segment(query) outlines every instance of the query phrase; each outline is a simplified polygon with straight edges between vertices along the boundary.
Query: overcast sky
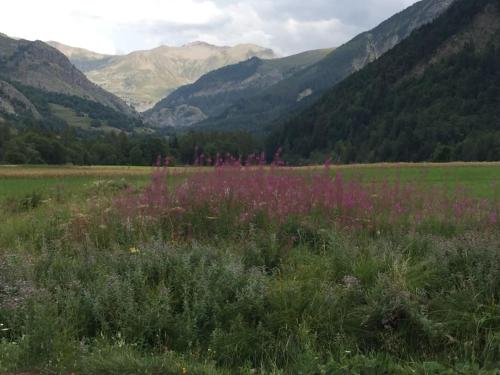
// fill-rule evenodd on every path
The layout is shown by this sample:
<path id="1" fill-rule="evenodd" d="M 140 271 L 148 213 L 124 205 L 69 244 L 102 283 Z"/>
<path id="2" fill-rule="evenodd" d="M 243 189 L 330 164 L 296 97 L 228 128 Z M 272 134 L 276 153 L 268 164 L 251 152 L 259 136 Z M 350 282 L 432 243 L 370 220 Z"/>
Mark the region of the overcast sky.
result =
<path id="1" fill-rule="evenodd" d="M 13 0 L 3 5 L 0 15 L 0 32 L 13 36 L 29 39 L 54 40 L 73 46 L 81 47 L 103 53 L 124 53 L 140 49 L 148 49 L 161 45 L 179 46 L 194 41 L 200 40 L 219 45 L 232 45 L 240 43 L 253 43 L 272 48 L 282 56 L 310 49 L 331 47 L 340 45 L 359 33 L 375 26 L 386 18 L 416 2 L 416 0 Z"/>

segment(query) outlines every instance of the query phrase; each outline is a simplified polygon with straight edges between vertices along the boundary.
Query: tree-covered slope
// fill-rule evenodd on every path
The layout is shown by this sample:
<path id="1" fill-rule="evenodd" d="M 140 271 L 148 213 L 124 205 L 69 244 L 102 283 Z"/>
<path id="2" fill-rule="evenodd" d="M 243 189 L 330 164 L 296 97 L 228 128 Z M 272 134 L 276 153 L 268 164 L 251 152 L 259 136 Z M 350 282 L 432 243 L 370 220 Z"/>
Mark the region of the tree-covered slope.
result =
<path id="1" fill-rule="evenodd" d="M 8 82 L 0 81 L 0 122 L 13 128 L 22 129 L 28 127 L 36 126 L 42 131 L 62 131 L 72 128 L 78 131 L 81 135 L 85 136 L 91 133 L 98 133 L 115 131 L 140 132 L 146 131 L 141 120 L 137 116 L 132 116 L 97 102 L 77 96 L 51 92 L 30 86 L 23 85 L 14 81 Z"/>
<path id="2" fill-rule="evenodd" d="M 157 104 L 150 110 L 145 113 L 147 120 L 151 125 L 160 126 L 175 126 L 179 127 L 193 125 L 207 118 L 219 115 L 227 108 L 242 98 L 254 96 L 263 90 L 291 76 L 301 70 L 321 60 L 333 50 L 325 49 L 304 52 L 299 54 L 277 59 L 270 59 L 264 60 L 257 57 L 237 64 L 227 66 L 211 72 L 203 76 L 193 84 L 182 86 Z"/>
<path id="3" fill-rule="evenodd" d="M 323 59 L 251 97 L 245 97 L 227 109 L 220 115 L 209 118 L 201 123 L 201 126 L 226 129 L 242 128 L 253 129 L 260 129 L 279 118 L 290 114 L 291 111 L 298 111 L 305 108 L 320 98 L 323 93 L 347 77 L 381 56 L 411 34 L 415 30 L 434 19 L 450 6 L 454 0 L 422 0 L 390 18 L 372 30 L 359 35 L 347 43 L 336 49 Z"/>
<path id="4" fill-rule="evenodd" d="M 280 127 L 272 136 L 269 142 L 270 148 L 282 145 L 289 158 L 296 160 L 320 158 L 329 154 L 339 161 L 350 162 L 402 161 L 495 160 L 500 159 L 500 51 L 500 2 L 496 0 L 458 0 L 451 8 L 434 22 L 422 28 L 383 57 L 347 79 L 329 92 L 316 104 Z"/>

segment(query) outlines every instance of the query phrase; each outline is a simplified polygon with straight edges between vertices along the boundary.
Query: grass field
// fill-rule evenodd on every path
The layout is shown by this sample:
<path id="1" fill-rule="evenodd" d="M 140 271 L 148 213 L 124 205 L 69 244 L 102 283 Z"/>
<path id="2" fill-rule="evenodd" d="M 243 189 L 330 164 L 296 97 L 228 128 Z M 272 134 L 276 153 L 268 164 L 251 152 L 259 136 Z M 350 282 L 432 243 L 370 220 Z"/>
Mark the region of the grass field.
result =
<path id="1" fill-rule="evenodd" d="M 323 167 L 292 169 L 187 168 L 115 167 L 0 167 L 0 374 L 141 374 L 145 375 L 322 374 L 499 374 L 500 367 L 500 203 L 497 198 L 500 179 L 500 163 L 456 164 L 405 164 L 332 166 L 326 175 Z"/>
<path id="2" fill-rule="evenodd" d="M 32 192 L 41 192 L 48 193 L 52 190 L 62 189 L 74 192 L 83 191 L 86 185 L 95 181 L 124 178 L 131 182 L 147 182 L 152 172 L 153 168 L 149 167 L 47 167 L 0 166 L 0 197 L 28 194 Z"/>
<path id="3" fill-rule="evenodd" d="M 402 182 L 415 181 L 424 181 L 429 184 L 453 188 L 460 184 L 464 186 L 477 196 L 493 198 L 495 192 L 500 184 L 500 163 L 452 163 L 448 164 L 386 164 L 339 166 L 332 166 L 332 173 L 339 171 L 347 177 L 361 175 L 367 181 L 374 179 L 380 181 L 384 179 L 394 180 L 399 178 Z M 85 167 L 64 166 L 60 167 L 36 166 L 0 166 L 0 197 L 15 194 L 25 194 L 35 191 L 46 191 L 59 187 L 66 187 L 70 189 L 82 188 L 87 183 L 101 179 L 124 178 L 131 181 L 140 183 L 148 181 L 153 169 L 152 167 L 111 166 Z M 184 174 L 199 170 L 199 168 L 181 168 L 171 168 L 174 173 Z M 321 169 L 321 166 L 306 169 Z"/>

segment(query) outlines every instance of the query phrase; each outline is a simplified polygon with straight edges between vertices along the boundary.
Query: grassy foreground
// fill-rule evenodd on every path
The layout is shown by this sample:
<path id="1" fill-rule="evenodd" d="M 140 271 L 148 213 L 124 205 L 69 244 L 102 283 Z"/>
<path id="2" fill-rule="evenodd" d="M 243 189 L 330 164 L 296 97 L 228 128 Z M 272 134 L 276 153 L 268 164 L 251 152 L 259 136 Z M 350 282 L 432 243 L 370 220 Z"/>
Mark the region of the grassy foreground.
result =
<path id="1" fill-rule="evenodd" d="M 163 201 L 164 191 L 151 189 L 141 201 L 142 188 L 148 183 L 151 168 L 34 168 L 0 167 L 0 373 L 162 374 L 498 374 L 500 361 L 500 232 L 496 220 L 476 225 L 475 219 L 435 221 L 432 216 L 427 224 L 411 225 L 406 216 L 398 222 L 381 215 L 379 226 L 345 224 L 340 213 L 329 215 L 299 211 L 280 221 L 260 211 L 242 222 L 234 212 L 242 209 L 242 201 L 217 200 L 214 212 L 204 199 L 217 197 L 220 180 L 178 169 L 172 180 L 194 181 L 190 192 L 211 186 L 196 202 L 181 194 L 177 201 Z M 486 198 L 488 214 L 497 203 L 494 184 L 500 182 L 500 164 L 476 165 L 388 165 L 341 168 L 347 182 L 361 174 L 365 181 L 385 179 L 438 186 L 451 190 L 462 183 L 472 197 Z M 239 174 L 234 181 L 238 187 L 242 178 Z M 121 196 L 128 205 L 118 205 Z"/>

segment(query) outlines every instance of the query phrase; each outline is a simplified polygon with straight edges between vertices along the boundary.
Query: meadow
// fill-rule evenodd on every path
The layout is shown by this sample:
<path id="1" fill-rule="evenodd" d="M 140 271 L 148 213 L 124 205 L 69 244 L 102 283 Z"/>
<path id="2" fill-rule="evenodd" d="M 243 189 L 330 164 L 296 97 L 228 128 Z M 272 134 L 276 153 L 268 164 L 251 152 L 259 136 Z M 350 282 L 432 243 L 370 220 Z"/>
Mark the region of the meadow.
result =
<path id="1" fill-rule="evenodd" d="M 263 167 L 258 160 L 245 167 L 234 159 L 216 161 L 216 167 L 0 167 L 0 373 L 99 374 L 499 374 L 500 364 L 500 206 L 500 163 L 454 164 L 396 164 L 341 166 L 326 165 L 310 168 Z"/>

